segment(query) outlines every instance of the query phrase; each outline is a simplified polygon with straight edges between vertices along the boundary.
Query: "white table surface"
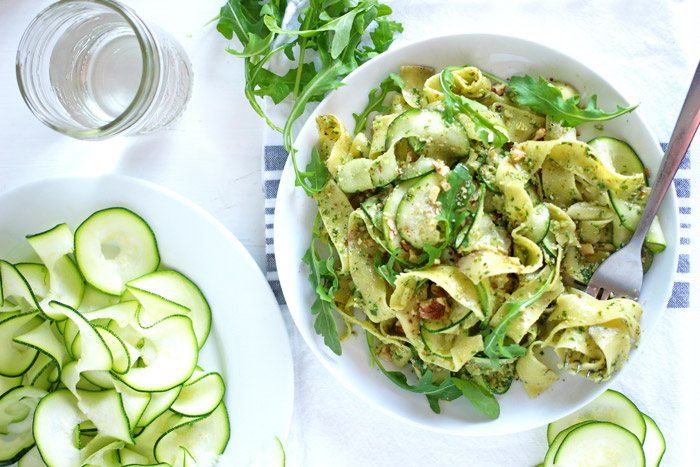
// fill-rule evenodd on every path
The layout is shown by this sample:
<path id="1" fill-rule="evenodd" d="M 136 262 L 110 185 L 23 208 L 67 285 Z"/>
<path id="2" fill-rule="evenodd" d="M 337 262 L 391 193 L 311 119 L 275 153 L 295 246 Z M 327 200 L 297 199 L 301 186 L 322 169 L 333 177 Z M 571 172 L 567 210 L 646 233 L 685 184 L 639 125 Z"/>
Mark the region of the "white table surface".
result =
<path id="1" fill-rule="evenodd" d="M 260 266 L 264 267 L 265 251 L 261 159 L 263 122 L 250 108 L 243 94 L 242 62 L 224 51 L 228 42 L 206 23 L 218 13 L 223 0 L 123 0 L 145 18 L 171 32 L 184 45 L 194 65 L 195 81 L 193 95 L 183 118 L 173 126 L 156 134 L 94 142 L 81 142 L 51 131 L 35 118 L 22 101 L 15 80 L 15 52 L 23 30 L 36 13 L 51 2 L 47 0 L 0 0 L 0 193 L 30 181 L 62 173 L 119 173 L 152 181 L 185 196 L 210 213 L 234 233 Z M 406 37 L 414 38 L 451 32 L 488 32 L 487 19 L 499 14 L 497 32 L 506 32 L 553 45 L 593 66 L 616 86 L 624 84 L 629 100 L 645 102 L 641 111 L 662 141 L 666 141 L 674 124 L 668 113 L 676 115 L 700 52 L 697 0 L 671 1 L 661 11 L 653 7 L 662 0 L 602 2 L 560 1 L 520 2 L 522 16 L 507 16 L 515 8 L 502 2 L 475 1 L 474 14 L 461 21 L 426 21 L 426 17 L 438 18 L 447 1 L 391 2 L 407 30 Z M 410 427 L 371 409 L 345 389 L 319 365 L 287 318 L 295 362 L 295 413 L 288 441 L 288 466 L 354 465 L 447 465 L 452 462 L 465 463 L 481 448 L 494 462 L 478 461 L 476 465 L 533 465 L 540 461 L 546 448 L 542 429 L 496 439 L 443 436 Z M 696 316 L 686 327 L 681 321 L 693 311 L 684 310 L 659 327 L 645 353 L 670 350 L 669 359 L 688 361 L 688 373 L 663 374 L 663 368 L 645 368 L 643 355 L 634 361 L 619 385 L 646 410 L 662 419 L 673 438 L 668 440 L 667 466 L 694 465 L 684 454 L 692 452 L 688 437 L 698 426 L 697 409 L 683 404 L 696 398 L 694 329 L 700 322 Z M 667 38 L 688 63 L 673 68 L 689 76 L 664 84 L 663 51 L 653 50 L 657 34 Z M 652 53 L 660 58 L 659 69 L 650 70 L 647 62 L 630 60 L 621 63 L 615 58 L 622 46 L 628 55 Z M 591 20 L 616 29 L 622 42 L 592 34 L 581 26 Z M 665 26 L 662 30 L 626 19 L 648 17 Z M 653 411 L 657 404 L 673 412 L 660 414 Z M 697 303 L 697 287 L 691 290 L 691 304 Z M 360 422 L 347 424 L 340 416 Z M 592 3 L 610 5 L 600 9 Z"/>

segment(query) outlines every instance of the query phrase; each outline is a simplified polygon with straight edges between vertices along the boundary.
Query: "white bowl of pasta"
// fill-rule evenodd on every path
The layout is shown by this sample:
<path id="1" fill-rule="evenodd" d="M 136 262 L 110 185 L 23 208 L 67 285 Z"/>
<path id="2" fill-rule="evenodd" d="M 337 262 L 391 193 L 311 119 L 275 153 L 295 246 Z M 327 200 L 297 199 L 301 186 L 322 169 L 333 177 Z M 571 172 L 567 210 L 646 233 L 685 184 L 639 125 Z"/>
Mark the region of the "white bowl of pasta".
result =
<path id="1" fill-rule="evenodd" d="M 639 302 L 597 303 L 578 292 L 597 263 L 624 241 L 647 192 L 645 166 L 653 178 L 662 154 L 657 140 L 637 111 L 621 112 L 622 116 L 600 123 L 598 110 L 563 117 L 567 96 L 576 93 L 585 104 L 595 93 L 599 107 L 611 113 L 616 106 L 629 107 L 623 96 L 591 69 L 564 54 L 535 43 L 499 35 L 469 34 L 434 38 L 397 47 L 360 67 L 320 104 L 295 139 L 298 167 L 303 168 L 313 156 L 325 162 L 318 179 L 306 178 L 314 198 L 295 184 L 295 172 L 289 160 L 281 179 L 275 215 L 275 248 L 280 281 L 293 319 L 311 350 L 336 378 L 369 404 L 410 423 L 449 434 L 492 435 L 526 430 L 559 419 L 597 397 L 628 365 L 625 355 L 633 359 L 664 310 L 670 293 L 677 255 L 678 223 L 675 193 L 667 196 L 660 211 L 657 236 L 648 245 L 656 254 L 646 275 Z M 354 114 L 361 115 L 368 104 L 368 94 L 392 73 L 403 78 L 384 85 L 398 90 L 378 119 L 370 113 L 366 140 L 353 134 Z M 562 99 L 549 114 L 531 101 L 555 88 Z M 339 345 L 328 317 L 334 316 L 340 336 L 349 322 L 356 333 Z M 559 368 L 564 360 L 580 373 L 577 377 Z M 323 244 L 331 245 L 333 260 L 329 262 Z M 527 75 L 536 78 L 508 81 L 510 77 Z M 316 290 L 324 291 L 329 301 L 319 300 Z M 558 81 L 549 84 L 536 79 L 540 76 Z M 314 235 L 313 259 L 307 254 Z"/>

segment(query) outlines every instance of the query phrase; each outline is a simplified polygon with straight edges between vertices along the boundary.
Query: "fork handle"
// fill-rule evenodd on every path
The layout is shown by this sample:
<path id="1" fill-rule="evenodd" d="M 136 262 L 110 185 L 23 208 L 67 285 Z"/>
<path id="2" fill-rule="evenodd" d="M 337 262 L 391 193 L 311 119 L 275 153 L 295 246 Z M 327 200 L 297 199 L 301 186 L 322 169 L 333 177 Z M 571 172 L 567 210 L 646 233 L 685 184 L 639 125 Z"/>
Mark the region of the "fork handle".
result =
<path id="1" fill-rule="evenodd" d="M 638 244 L 640 250 L 644 239 L 651 224 L 690 144 L 700 123 L 700 63 L 696 70 L 687 95 L 666 150 L 661 162 L 658 174 L 636 230 L 629 244 Z"/>

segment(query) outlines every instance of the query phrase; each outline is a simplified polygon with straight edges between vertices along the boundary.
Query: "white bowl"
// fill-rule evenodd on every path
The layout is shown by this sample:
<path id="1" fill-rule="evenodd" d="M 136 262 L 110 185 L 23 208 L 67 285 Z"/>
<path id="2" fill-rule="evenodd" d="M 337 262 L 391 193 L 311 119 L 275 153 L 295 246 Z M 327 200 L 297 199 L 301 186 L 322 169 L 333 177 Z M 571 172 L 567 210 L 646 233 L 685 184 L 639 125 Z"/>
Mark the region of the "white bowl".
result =
<path id="1" fill-rule="evenodd" d="M 186 199 L 149 182 L 119 175 L 96 176 L 59 176 L 28 184 L 0 195 L 0 258 L 13 262 L 36 258 L 24 235 L 44 231 L 65 221 L 73 231 L 93 212 L 107 207 L 120 206 L 133 210 L 147 221 L 156 235 L 163 266 L 184 273 L 198 285 L 209 302 L 212 312 L 212 328 L 208 340 L 200 352 L 199 364 L 207 370 L 220 372 L 226 383 L 225 400 L 231 424 L 231 438 L 219 465 L 246 465 L 277 436 L 284 440 L 289 430 L 293 397 L 293 369 L 287 332 L 275 298 L 258 266 L 234 236 L 212 216 Z"/>
<path id="2" fill-rule="evenodd" d="M 280 184 L 275 216 L 275 249 L 281 285 L 295 323 L 310 348 L 331 373 L 356 394 L 373 406 L 410 423 L 441 432 L 470 435 L 494 435 L 521 431 L 543 425 L 567 415 L 602 393 L 619 374 L 606 383 L 596 384 L 579 377 L 562 374 L 562 378 L 538 398 L 530 399 L 517 381 L 505 395 L 498 397 L 502 415 L 496 420 L 489 420 L 475 410 L 462 398 L 450 403 L 441 402 L 442 414 L 431 412 L 425 397 L 402 390 L 384 377 L 376 367 L 370 367 L 367 346 L 364 337 L 356 337 L 343 344 L 343 356 L 337 356 L 327 349 L 313 327 L 314 317 L 309 311 L 315 296 L 307 278 L 308 270 L 300 260 L 309 245 L 311 229 L 317 206 L 300 188 L 294 186 L 294 172 L 288 160 Z M 366 106 L 368 93 L 391 72 L 398 72 L 401 65 L 414 64 L 431 66 L 438 70 L 446 66 L 471 64 L 504 78 L 516 75 L 546 76 L 569 82 L 581 92 L 583 102 L 595 92 L 602 108 L 613 111 L 616 104 L 629 105 L 623 96 L 593 70 L 560 52 L 532 42 L 500 35 L 465 34 L 433 38 L 398 47 L 365 64 L 345 79 L 346 85 L 331 93 L 312 114 L 295 140 L 300 168 L 308 163 L 310 150 L 317 142 L 315 116 L 330 113 L 339 117 L 352 132 L 354 127 L 353 112 L 358 113 Z M 657 256 L 645 279 L 640 299 L 645 311 L 642 320 L 642 345 L 664 310 L 671 292 L 678 247 L 678 223 L 675 190 L 665 198 L 659 217 L 668 242 L 667 250 Z M 628 141 L 654 174 L 662 155 L 658 141 L 637 111 L 604 124 L 605 130 L 600 133 L 587 124 L 580 127 L 582 141 L 602 134 Z M 639 350 L 632 350 L 631 358 L 635 357 Z"/>

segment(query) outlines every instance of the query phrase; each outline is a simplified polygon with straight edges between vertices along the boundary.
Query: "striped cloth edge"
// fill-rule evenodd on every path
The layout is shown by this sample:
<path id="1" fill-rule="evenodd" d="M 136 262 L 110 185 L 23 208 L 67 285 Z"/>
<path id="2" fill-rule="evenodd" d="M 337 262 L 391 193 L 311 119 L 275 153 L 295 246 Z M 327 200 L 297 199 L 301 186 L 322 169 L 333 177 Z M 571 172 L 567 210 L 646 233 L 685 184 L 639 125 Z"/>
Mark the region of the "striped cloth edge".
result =
<path id="1" fill-rule="evenodd" d="M 690 307 L 690 240 L 691 236 L 690 171 L 690 154 L 687 152 L 674 179 L 678 202 L 680 228 L 679 253 L 675 279 L 667 308 L 678 309 L 686 309 Z M 263 164 L 265 207 L 266 259 L 266 277 L 280 305 L 286 304 L 278 276 L 274 252 L 274 218 L 276 201 L 280 180 L 287 158 L 288 154 L 282 145 L 276 144 L 264 145 Z M 664 152 L 668 143 L 661 143 Z"/>

